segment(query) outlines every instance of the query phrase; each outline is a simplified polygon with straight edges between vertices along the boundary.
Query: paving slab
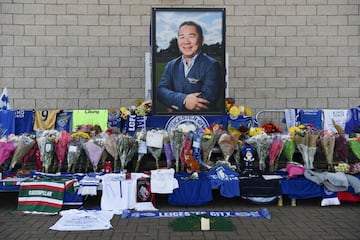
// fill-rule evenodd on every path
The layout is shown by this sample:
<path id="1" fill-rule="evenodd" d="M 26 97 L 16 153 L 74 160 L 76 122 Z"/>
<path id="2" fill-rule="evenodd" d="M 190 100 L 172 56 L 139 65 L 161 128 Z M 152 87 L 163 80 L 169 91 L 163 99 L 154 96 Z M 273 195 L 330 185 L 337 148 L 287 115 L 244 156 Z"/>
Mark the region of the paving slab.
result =
<path id="1" fill-rule="evenodd" d="M 258 204 L 242 198 L 225 198 L 215 192 L 213 201 L 205 205 L 199 206 L 169 206 L 166 195 L 157 196 L 157 208 L 161 211 L 193 211 L 197 210 L 212 211 L 255 211 L 266 208 L 271 215 L 271 219 L 259 218 L 253 218 L 231 217 L 231 221 L 236 228 L 232 231 L 202 231 L 174 232 L 168 224 L 176 218 L 132 218 L 122 219 L 120 215 L 115 215 L 111 221 L 113 228 L 109 230 L 93 231 L 72 231 L 64 232 L 49 230 L 49 228 L 59 220 L 60 216 L 17 215 L 16 211 L 17 207 L 17 193 L 1 193 L 0 195 L 0 239 L 15 240 L 117 240 L 149 240 L 154 239 L 169 240 L 191 240 L 212 239 L 216 240 L 263 239 L 269 240 L 310 239 L 324 240 L 349 239 L 358 240 L 360 231 L 360 203 L 352 203 L 344 202 L 339 206 L 330 206 L 324 207 L 320 206 L 321 199 L 316 198 L 312 199 L 298 200 L 296 208 L 291 206 L 290 199 L 284 198 L 284 204 L 281 208 L 274 202 L 263 204 Z M 93 207 L 99 205 L 99 197 L 87 198 L 84 203 L 84 207 Z"/>

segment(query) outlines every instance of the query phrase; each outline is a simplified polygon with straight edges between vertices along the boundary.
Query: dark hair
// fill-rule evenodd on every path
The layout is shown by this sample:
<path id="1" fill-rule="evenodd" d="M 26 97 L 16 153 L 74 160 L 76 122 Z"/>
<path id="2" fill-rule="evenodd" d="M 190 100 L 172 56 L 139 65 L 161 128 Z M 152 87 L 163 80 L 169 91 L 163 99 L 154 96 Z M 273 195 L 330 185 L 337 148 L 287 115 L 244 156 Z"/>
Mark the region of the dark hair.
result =
<path id="1" fill-rule="evenodd" d="M 180 29 L 180 28 L 186 25 L 193 26 L 195 27 L 197 32 L 199 36 L 199 40 L 202 41 L 203 39 L 203 34 L 202 27 L 198 24 L 192 21 L 186 21 L 182 23 L 181 23 L 178 29 L 179 31 Z"/>

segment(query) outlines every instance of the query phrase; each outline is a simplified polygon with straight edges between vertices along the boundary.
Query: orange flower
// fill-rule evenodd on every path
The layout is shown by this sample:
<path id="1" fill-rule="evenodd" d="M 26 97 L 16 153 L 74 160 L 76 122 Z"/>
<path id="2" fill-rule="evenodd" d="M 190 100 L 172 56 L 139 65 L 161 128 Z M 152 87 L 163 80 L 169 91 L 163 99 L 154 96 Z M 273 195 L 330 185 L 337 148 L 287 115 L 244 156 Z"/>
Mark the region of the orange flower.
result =
<path id="1" fill-rule="evenodd" d="M 267 134 L 268 133 L 279 133 L 281 132 L 281 128 L 280 126 L 275 124 L 276 123 L 266 123 L 261 126 Z"/>

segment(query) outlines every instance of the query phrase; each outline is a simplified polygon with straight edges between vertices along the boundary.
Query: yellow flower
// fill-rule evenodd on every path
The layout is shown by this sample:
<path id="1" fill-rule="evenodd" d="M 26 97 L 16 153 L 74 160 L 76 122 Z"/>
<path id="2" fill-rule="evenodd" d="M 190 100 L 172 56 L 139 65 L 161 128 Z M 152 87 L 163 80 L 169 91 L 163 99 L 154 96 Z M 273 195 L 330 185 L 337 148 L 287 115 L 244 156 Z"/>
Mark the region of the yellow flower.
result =
<path id="1" fill-rule="evenodd" d="M 265 130 L 262 129 L 264 128 L 258 127 L 251 127 L 249 130 L 249 136 L 254 136 L 258 135 Z"/>
<path id="2" fill-rule="evenodd" d="M 204 135 L 211 135 L 211 130 L 208 128 L 207 127 L 204 131 Z"/>
<path id="3" fill-rule="evenodd" d="M 109 109 L 110 114 L 113 114 L 111 115 L 116 114 L 116 109 Z"/>
<path id="4" fill-rule="evenodd" d="M 230 108 L 229 113 L 230 115 L 235 117 L 240 115 L 241 113 L 240 109 L 235 105 L 234 105 Z"/>
<path id="5" fill-rule="evenodd" d="M 73 133 L 71 135 L 72 138 L 81 138 L 89 140 L 91 138 L 89 134 L 85 132 L 81 131 Z"/>
<path id="6" fill-rule="evenodd" d="M 252 114 L 252 112 L 250 108 L 245 107 L 245 115 L 247 116 L 251 116 Z"/>
<path id="7" fill-rule="evenodd" d="M 241 135 L 241 132 L 237 129 L 233 127 L 230 125 L 228 127 L 228 131 L 229 133 L 234 135 L 239 136 Z"/>
<path id="8" fill-rule="evenodd" d="M 303 125 L 298 125 L 300 126 L 293 126 L 288 129 L 288 132 L 292 140 L 293 138 L 294 140 L 294 138 L 296 134 L 301 135 L 302 135 L 307 131 L 307 127 Z"/>
<path id="9" fill-rule="evenodd" d="M 145 101 L 142 99 L 137 99 L 134 103 L 134 105 L 138 107 L 139 106 Z"/>
<path id="10" fill-rule="evenodd" d="M 218 124 L 214 124 L 212 127 L 212 131 L 214 132 L 219 130 L 220 129 L 220 125 Z"/>
<path id="11" fill-rule="evenodd" d="M 124 107 L 121 107 L 120 110 L 121 114 L 121 118 L 126 120 L 129 114 L 129 112 L 128 108 Z"/>

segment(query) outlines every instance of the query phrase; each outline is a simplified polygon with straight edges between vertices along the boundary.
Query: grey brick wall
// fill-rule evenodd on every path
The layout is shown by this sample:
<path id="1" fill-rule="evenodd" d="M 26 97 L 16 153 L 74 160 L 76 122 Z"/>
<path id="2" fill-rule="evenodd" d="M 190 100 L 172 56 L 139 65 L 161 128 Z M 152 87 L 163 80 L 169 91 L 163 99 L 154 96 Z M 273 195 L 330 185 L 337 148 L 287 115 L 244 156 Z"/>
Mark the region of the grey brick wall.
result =
<path id="1" fill-rule="evenodd" d="M 360 15 L 360 0 L 184 0 L 0 0 L 0 88 L 7 87 L 13 109 L 63 109 L 116 108 L 123 106 L 130 106 L 137 98 L 144 98 L 145 76 L 145 52 L 149 51 L 149 30 L 151 7 L 225 7 L 227 15 L 226 22 L 226 50 L 229 55 L 229 96 L 234 97 L 239 104 L 245 104 L 255 112 L 265 109 L 302 108 L 347 108 L 358 106 L 360 102 Z"/>

